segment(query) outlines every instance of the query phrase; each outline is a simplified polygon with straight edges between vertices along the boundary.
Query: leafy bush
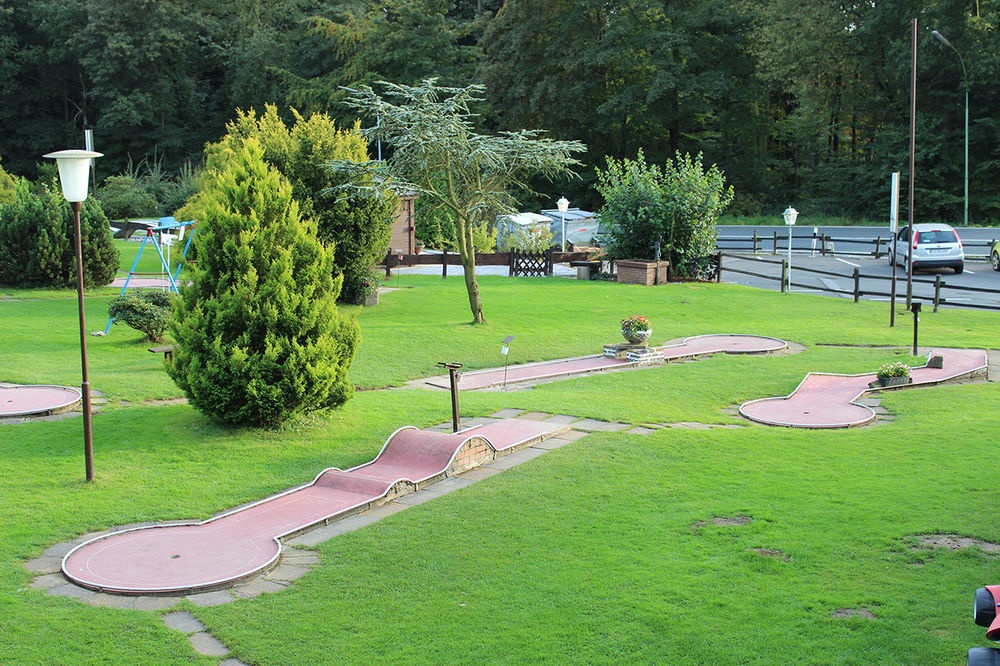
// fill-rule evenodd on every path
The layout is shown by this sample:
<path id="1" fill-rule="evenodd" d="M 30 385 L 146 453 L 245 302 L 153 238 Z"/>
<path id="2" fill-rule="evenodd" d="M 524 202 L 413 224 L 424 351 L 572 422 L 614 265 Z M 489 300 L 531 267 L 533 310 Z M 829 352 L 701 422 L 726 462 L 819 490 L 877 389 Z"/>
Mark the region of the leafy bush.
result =
<path id="1" fill-rule="evenodd" d="M 171 311 L 171 295 L 166 291 L 154 289 L 137 289 L 112 300 L 108 308 L 109 316 L 116 321 L 119 321 L 144 334 L 146 340 L 153 342 L 161 341 L 168 324 Z"/>
<path id="2" fill-rule="evenodd" d="M 107 177 L 98 189 L 95 196 L 100 202 L 103 209 L 110 219 L 153 217 L 159 216 L 159 208 L 157 200 L 144 183 L 129 175 L 120 175 Z"/>
<path id="3" fill-rule="evenodd" d="M 360 338 L 356 320 L 340 317 L 336 304 L 342 278 L 334 277 L 332 253 L 317 239 L 315 222 L 302 219 L 289 182 L 264 160 L 264 150 L 256 139 L 250 138 L 223 163 L 220 159 L 207 174 L 199 197 L 202 210 L 198 234 L 193 237 L 200 261 L 188 266 L 190 283 L 181 286 L 169 328 L 175 341 L 174 361 L 167 371 L 196 409 L 226 425 L 276 426 L 298 413 L 343 404 L 354 392 L 346 376 Z"/>
<path id="4" fill-rule="evenodd" d="M 62 198 L 60 186 L 54 182 L 35 193 L 28 181 L 22 180 L 16 184 L 13 200 L 9 203 L 0 205 L 0 284 L 23 287 L 71 287 L 76 285 L 76 258 L 72 207 Z M 114 244 L 108 221 L 99 204 L 91 198 L 82 205 L 81 218 L 84 287 L 108 285 L 115 277 L 119 262 L 118 249 Z"/>
<path id="5" fill-rule="evenodd" d="M 606 229 L 604 246 L 611 259 L 667 259 L 676 275 L 698 276 L 715 246 L 716 234 L 715 220 L 733 199 L 733 188 L 726 187 L 723 173 L 714 166 L 704 170 L 701 153 L 695 158 L 677 153 L 676 158 L 663 166 L 647 165 L 641 149 L 635 160 L 607 158 L 607 170 L 598 170 L 597 188 L 605 201 L 601 211 L 602 228 Z"/>
<path id="6" fill-rule="evenodd" d="M 363 303 L 363 280 L 367 269 L 383 259 L 387 250 L 398 199 L 387 187 L 370 188 L 365 194 L 359 192 L 349 197 L 346 193 L 326 194 L 344 184 L 344 178 L 323 167 L 331 160 L 367 161 L 367 141 L 361 136 L 358 125 L 349 130 L 338 129 L 334 120 L 325 114 L 313 114 L 307 119 L 293 109 L 294 124 L 290 127 L 279 117 L 275 106 L 269 104 L 260 117 L 253 111 L 239 112 L 236 120 L 227 126 L 227 135 L 219 142 L 207 147 L 207 171 L 215 170 L 250 139 L 259 141 L 264 151 L 264 159 L 290 181 L 302 215 L 316 219 L 319 238 L 333 248 L 334 274 L 343 275 L 342 302 Z M 186 219 L 201 219 L 203 214 L 197 197 L 179 213 Z"/>

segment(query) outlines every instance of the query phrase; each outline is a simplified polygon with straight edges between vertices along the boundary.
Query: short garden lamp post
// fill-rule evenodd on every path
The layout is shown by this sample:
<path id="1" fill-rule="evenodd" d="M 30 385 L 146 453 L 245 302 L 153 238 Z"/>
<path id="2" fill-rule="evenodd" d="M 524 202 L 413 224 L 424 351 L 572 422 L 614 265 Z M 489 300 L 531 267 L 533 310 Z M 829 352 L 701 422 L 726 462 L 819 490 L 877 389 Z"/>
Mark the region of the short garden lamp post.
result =
<path id="1" fill-rule="evenodd" d="M 93 481 L 93 459 L 91 406 L 87 359 L 84 299 L 84 283 L 81 220 L 82 203 L 88 196 L 90 166 L 93 158 L 102 157 L 101 153 L 85 150 L 64 150 L 44 155 L 44 157 L 56 159 L 64 198 L 71 203 L 74 216 L 75 250 L 77 269 L 77 285 L 82 377 L 82 391 L 85 447 L 86 481 Z"/>
<path id="2" fill-rule="evenodd" d="M 791 292 L 792 279 L 791 274 L 792 262 L 791 258 L 792 252 L 792 227 L 795 225 L 798 214 L 797 210 L 790 206 L 783 212 L 784 223 L 788 226 L 789 233 L 788 242 L 787 291 Z"/>
<path id="3" fill-rule="evenodd" d="M 561 251 L 566 252 L 566 231 L 565 214 L 568 210 L 570 202 L 563 195 L 557 202 L 557 207 L 561 214 Z"/>
<path id="4" fill-rule="evenodd" d="M 510 345 L 515 336 L 508 335 L 501 342 L 501 353 L 504 357 L 504 371 L 503 390 L 506 390 L 508 364 Z"/>

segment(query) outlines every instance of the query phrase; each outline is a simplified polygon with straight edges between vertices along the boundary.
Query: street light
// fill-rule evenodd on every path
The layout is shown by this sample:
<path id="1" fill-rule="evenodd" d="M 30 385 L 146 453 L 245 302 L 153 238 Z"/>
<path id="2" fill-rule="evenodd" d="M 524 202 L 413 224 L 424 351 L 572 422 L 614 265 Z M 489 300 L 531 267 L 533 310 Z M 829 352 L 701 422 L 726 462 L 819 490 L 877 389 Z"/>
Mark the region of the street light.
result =
<path id="1" fill-rule="evenodd" d="M 56 159 L 64 198 L 70 203 L 74 214 L 75 250 L 77 269 L 77 286 L 82 376 L 82 388 L 85 448 L 86 482 L 93 481 L 93 458 L 91 404 L 87 361 L 84 298 L 84 282 L 81 225 L 82 202 L 86 200 L 88 194 L 90 166 L 93 158 L 104 156 L 100 153 L 87 150 L 64 150 L 43 155 L 44 157 Z"/>
<path id="2" fill-rule="evenodd" d="M 792 228 L 795 224 L 798 214 L 797 210 L 789 206 L 783 213 L 784 222 L 788 227 L 789 232 L 788 243 L 788 252 L 787 285 L 788 293 L 791 293 L 791 288 L 792 282 L 791 271 L 792 263 L 791 259 L 792 249 Z"/>
<path id="3" fill-rule="evenodd" d="M 968 216 L 969 190 L 969 83 L 964 59 L 959 51 L 937 30 L 933 30 L 931 33 L 937 40 L 954 51 L 958 57 L 963 71 L 963 85 L 965 97 L 964 140 L 964 189 L 963 212 L 963 225 L 967 227 L 969 223 Z"/>
<path id="4" fill-rule="evenodd" d="M 561 214 L 562 221 L 561 244 L 562 253 L 566 251 L 566 235 L 565 214 L 569 207 L 570 202 L 563 196 L 557 202 L 557 207 Z"/>

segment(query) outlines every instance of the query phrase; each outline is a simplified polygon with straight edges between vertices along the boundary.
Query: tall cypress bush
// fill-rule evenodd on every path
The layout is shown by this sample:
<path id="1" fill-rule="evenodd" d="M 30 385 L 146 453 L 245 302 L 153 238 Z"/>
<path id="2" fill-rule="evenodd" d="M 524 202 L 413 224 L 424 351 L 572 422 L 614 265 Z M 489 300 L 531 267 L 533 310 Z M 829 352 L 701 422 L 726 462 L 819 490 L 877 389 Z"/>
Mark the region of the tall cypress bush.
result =
<path id="1" fill-rule="evenodd" d="M 211 173 L 201 193 L 202 215 L 195 240 L 198 262 L 189 266 L 190 283 L 180 287 L 180 297 L 175 300 L 171 331 L 175 341 L 174 360 L 167 370 L 194 407 L 211 418 L 227 425 L 273 427 L 299 413 L 342 404 L 354 394 L 346 376 L 360 337 L 356 320 L 341 317 L 335 304 L 343 278 L 333 276 L 333 253 L 317 239 L 315 221 L 302 219 L 289 182 L 264 161 L 262 146 L 250 137 L 230 155 L 224 167 Z"/>
<path id="2" fill-rule="evenodd" d="M 0 205 L 0 284 L 22 287 L 71 287 L 76 285 L 76 260 L 72 209 L 62 196 L 58 184 L 54 183 L 35 192 L 28 181 L 22 179 L 16 184 L 12 202 Z M 114 244 L 108 221 L 98 202 L 89 199 L 83 204 L 81 215 L 84 284 L 87 288 L 110 284 L 117 272 L 119 261 L 118 249 Z"/>
<path id="3" fill-rule="evenodd" d="M 388 187 L 365 188 L 366 194 L 349 197 L 343 193 L 329 193 L 345 182 L 344 178 L 325 168 L 325 163 L 335 160 L 367 161 L 367 140 L 361 135 L 358 125 L 350 129 L 340 129 L 328 114 L 315 113 L 306 118 L 292 108 L 292 124 L 287 124 L 279 115 L 275 106 L 267 105 L 263 113 L 238 111 L 237 118 L 227 125 L 227 133 L 221 140 L 206 147 L 207 171 L 214 170 L 249 139 L 257 140 L 263 148 L 265 161 L 276 169 L 292 184 L 294 197 L 300 206 L 303 216 L 316 219 L 318 236 L 333 249 L 333 273 L 344 276 L 340 300 L 347 303 L 361 303 L 364 299 L 364 284 L 372 266 L 382 261 L 387 252 L 398 199 Z M 179 214 L 186 219 L 201 219 L 200 200 L 197 196 Z M 355 185 L 372 186 L 371 175 Z"/>

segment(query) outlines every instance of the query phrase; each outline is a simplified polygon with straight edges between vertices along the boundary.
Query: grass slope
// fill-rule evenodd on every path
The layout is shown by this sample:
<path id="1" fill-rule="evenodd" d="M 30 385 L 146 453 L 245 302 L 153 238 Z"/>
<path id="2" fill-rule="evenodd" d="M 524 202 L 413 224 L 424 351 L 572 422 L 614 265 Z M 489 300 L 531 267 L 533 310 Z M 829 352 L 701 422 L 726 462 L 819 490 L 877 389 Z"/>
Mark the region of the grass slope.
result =
<path id="1" fill-rule="evenodd" d="M 895 422 L 865 429 L 819 432 L 753 426 L 722 410 L 746 399 L 789 393 L 808 371 L 869 372 L 888 359 L 909 361 L 910 327 L 889 328 L 887 306 L 721 285 L 672 285 L 656 288 L 565 280 L 482 279 L 488 326 L 469 327 L 461 279 L 402 276 L 377 307 L 356 310 L 364 335 L 351 375 L 361 387 L 390 386 L 440 372 L 437 361 L 459 361 L 471 368 L 499 365 L 499 340 L 512 334 L 511 363 L 590 353 L 617 338 L 617 319 L 637 311 L 653 320 L 656 341 L 718 331 L 772 335 L 804 343 L 805 353 L 767 356 L 724 356 L 630 372 L 609 373 L 511 391 L 461 394 L 465 416 L 513 407 L 637 423 L 691 421 L 741 426 L 706 430 L 664 428 L 649 436 L 597 433 L 503 474 L 321 545 L 322 564 L 283 593 L 192 611 L 247 664 L 376 663 L 650 663 L 961 664 L 968 647 L 986 644 L 968 614 L 973 588 L 996 581 L 997 559 L 976 550 L 936 551 L 918 547 L 919 534 L 952 533 L 1000 542 L 995 515 L 999 474 L 991 467 L 1000 399 L 994 383 L 911 390 L 884 395 Z M 23 561 L 84 532 L 138 521 L 199 518 L 309 480 L 321 469 L 369 461 L 395 427 L 448 421 L 448 393 L 411 389 L 360 392 L 342 409 L 265 432 L 221 429 L 184 404 L 145 404 L 179 394 L 135 331 L 117 325 L 107 337 L 89 339 L 91 383 L 110 399 L 94 419 L 96 482 L 84 484 L 80 419 L 0 426 L 0 664 L 144 664 L 217 663 L 195 655 L 183 634 L 165 628 L 157 613 L 94 608 L 34 589 Z M 76 384 L 80 380 L 75 298 L 70 292 L 17 291 L 0 293 L 0 381 Z M 921 317 L 922 344 L 995 347 L 1000 320 L 992 313 L 945 311 Z M 103 328 L 106 305 L 118 290 L 103 289 L 87 295 L 90 329 Z M 747 516 L 745 524 L 715 525 L 713 518 Z"/>

